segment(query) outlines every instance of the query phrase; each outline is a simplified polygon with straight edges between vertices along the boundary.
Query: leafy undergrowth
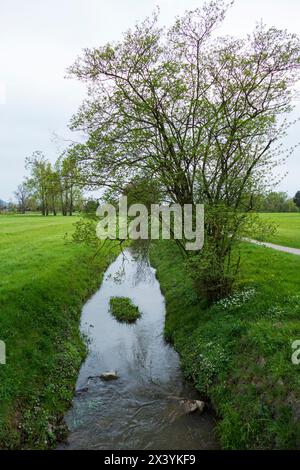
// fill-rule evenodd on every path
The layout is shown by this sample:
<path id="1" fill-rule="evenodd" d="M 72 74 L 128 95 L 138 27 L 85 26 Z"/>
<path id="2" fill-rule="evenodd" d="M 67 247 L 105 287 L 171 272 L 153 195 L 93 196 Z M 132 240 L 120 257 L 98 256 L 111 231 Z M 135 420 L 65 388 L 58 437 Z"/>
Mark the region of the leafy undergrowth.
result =
<path id="1" fill-rule="evenodd" d="M 209 307 L 206 302 L 198 300 L 192 285 L 185 272 L 182 258 L 173 242 L 160 242 L 151 246 L 151 262 L 157 269 L 157 275 L 166 298 L 167 310 L 165 329 L 166 338 L 173 342 L 181 357 L 182 367 L 186 377 L 192 379 L 201 394 L 210 399 L 220 419 L 217 426 L 217 430 L 221 446 L 226 449 L 300 449 L 300 365 L 292 365 L 292 342 L 300 339 L 300 300 L 299 289 L 300 257 L 278 252 L 274 250 L 243 244 L 242 269 L 235 294 Z"/>
<path id="2" fill-rule="evenodd" d="M 6 365 L 0 365 L 0 447 L 8 449 L 41 449 L 53 447 L 66 433 L 63 417 L 71 402 L 79 368 L 86 351 L 79 330 L 80 313 L 83 303 L 99 285 L 103 271 L 114 255 L 110 249 L 103 250 L 97 259 L 92 258 L 93 254 L 88 248 L 65 243 L 64 234 L 73 230 L 74 218 L 56 217 L 2 216 L 0 222 L 0 339 L 6 343 Z"/>
<path id="3" fill-rule="evenodd" d="M 140 317 L 140 313 L 138 307 L 133 304 L 130 298 L 124 297 L 112 297 L 110 300 L 110 309 L 111 313 L 118 321 L 123 322 L 132 323 L 136 321 Z"/>

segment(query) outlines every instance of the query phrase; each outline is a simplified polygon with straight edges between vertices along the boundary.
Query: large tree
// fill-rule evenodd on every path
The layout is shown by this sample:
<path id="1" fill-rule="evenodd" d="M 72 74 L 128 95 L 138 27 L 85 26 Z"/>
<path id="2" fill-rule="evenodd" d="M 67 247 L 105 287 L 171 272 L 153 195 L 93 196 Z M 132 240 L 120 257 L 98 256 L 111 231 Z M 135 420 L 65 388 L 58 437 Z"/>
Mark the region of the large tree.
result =
<path id="1" fill-rule="evenodd" d="M 49 215 L 50 197 L 50 185 L 51 165 L 44 155 L 42 151 L 35 151 L 31 157 L 26 158 L 26 168 L 30 170 L 30 177 L 27 181 L 27 186 L 31 189 L 38 201 L 41 208 L 42 215 Z"/>
<path id="2" fill-rule="evenodd" d="M 72 121 L 72 129 L 83 130 L 87 133 L 86 143 L 75 148 L 79 165 L 87 183 L 92 186 L 106 185 L 111 187 L 125 185 L 137 174 L 146 174 L 158 180 L 168 194 L 169 200 L 180 204 L 204 202 L 206 210 L 206 239 L 204 251 L 192 257 L 193 271 L 198 285 L 212 299 L 227 294 L 231 288 L 234 274 L 239 262 L 231 253 L 250 221 L 246 213 L 253 209 L 254 197 L 270 180 L 272 170 L 282 156 L 279 144 L 289 125 L 283 118 L 292 108 L 293 88 L 298 78 L 300 59 L 300 42 L 296 35 L 258 24 L 253 34 L 244 39 L 216 37 L 214 31 L 224 18 L 227 8 L 222 0 L 206 4 L 202 9 L 188 12 L 168 30 L 159 27 L 157 13 L 126 33 L 121 41 L 86 50 L 70 69 L 70 75 L 88 83 L 88 96 Z"/>
<path id="3" fill-rule="evenodd" d="M 59 190 L 61 203 L 62 213 L 64 216 L 69 215 L 71 216 L 73 213 L 75 205 L 81 200 L 81 192 L 80 188 L 82 184 L 81 179 L 80 173 L 77 165 L 77 161 L 74 155 L 73 147 L 72 146 L 62 153 L 62 154 L 57 160 L 55 165 L 57 174 L 59 179 Z"/>
<path id="4" fill-rule="evenodd" d="M 30 191 L 27 183 L 26 182 L 22 182 L 24 183 L 19 184 L 14 194 L 15 194 L 17 201 L 18 205 L 18 209 L 21 213 L 25 214 L 27 207 L 28 209 L 28 204 L 30 195 Z"/>

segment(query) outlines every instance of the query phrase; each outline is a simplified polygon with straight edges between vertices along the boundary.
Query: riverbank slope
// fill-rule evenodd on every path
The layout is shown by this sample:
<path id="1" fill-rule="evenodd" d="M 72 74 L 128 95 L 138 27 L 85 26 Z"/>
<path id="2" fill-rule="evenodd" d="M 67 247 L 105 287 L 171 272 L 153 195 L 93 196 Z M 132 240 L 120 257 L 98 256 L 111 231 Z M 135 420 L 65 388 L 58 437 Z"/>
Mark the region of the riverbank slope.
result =
<path id="1" fill-rule="evenodd" d="M 182 258 L 174 242 L 164 241 L 152 245 L 150 255 L 152 264 L 157 268 L 157 275 L 166 298 L 167 310 L 165 334 L 180 354 L 184 375 L 194 381 L 195 386 L 203 396 L 209 398 L 220 419 L 217 430 L 221 445 L 224 449 L 291 449 L 300 448 L 300 365 L 294 365 L 291 360 L 293 341 L 300 340 L 300 307 L 299 284 L 300 258 L 261 247 L 244 244 L 242 268 L 238 284 L 238 293 L 231 297 L 210 307 L 203 301 L 198 300 L 192 284 L 185 272 Z"/>
<path id="2" fill-rule="evenodd" d="M 72 232 L 76 217 L 47 217 L 27 216 L 0 216 L 0 339 L 6 343 L 6 364 L 0 364 L 0 447 L 12 449 L 42 449 L 55 446 L 57 439 L 64 437 L 66 430 L 63 421 L 64 413 L 70 406 L 80 365 L 85 355 L 85 347 L 79 332 L 79 324 L 82 305 L 100 284 L 102 274 L 114 256 L 111 249 L 102 250 L 98 258 L 93 260 L 93 251 L 85 247 L 66 243 L 65 234 Z"/>

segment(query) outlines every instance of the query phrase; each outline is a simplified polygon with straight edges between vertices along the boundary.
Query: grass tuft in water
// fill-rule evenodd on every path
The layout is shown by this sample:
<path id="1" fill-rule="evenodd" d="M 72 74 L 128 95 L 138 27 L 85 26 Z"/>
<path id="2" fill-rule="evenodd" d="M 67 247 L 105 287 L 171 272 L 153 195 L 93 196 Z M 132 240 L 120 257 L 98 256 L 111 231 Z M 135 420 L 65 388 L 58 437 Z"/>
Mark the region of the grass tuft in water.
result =
<path id="1" fill-rule="evenodd" d="M 112 297 L 110 300 L 110 310 L 112 314 L 118 321 L 123 322 L 132 323 L 136 321 L 141 315 L 139 311 L 138 307 L 133 304 L 130 298 L 124 297 Z"/>

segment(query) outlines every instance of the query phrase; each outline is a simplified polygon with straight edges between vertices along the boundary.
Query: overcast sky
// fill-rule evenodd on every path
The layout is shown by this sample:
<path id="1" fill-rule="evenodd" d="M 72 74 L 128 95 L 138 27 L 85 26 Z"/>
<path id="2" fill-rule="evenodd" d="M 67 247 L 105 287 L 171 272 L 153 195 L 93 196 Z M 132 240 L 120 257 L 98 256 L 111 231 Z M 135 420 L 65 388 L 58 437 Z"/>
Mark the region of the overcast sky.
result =
<path id="1" fill-rule="evenodd" d="M 64 79 L 66 69 L 75 59 L 83 48 L 96 46 L 119 38 L 123 31 L 152 12 L 156 5 L 160 6 L 162 24 L 171 24 L 175 16 L 203 4 L 202 0 L 28 0 L 0 0 L 0 199 L 8 200 L 13 197 L 13 192 L 24 176 L 24 159 L 36 150 L 43 150 L 48 158 L 53 161 L 64 147 L 64 139 L 72 139 L 72 133 L 68 129 L 68 122 L 84 97 L 84 86 L 74 81 Z M 252 30 L 258 20 L 262 19 L 265 23 L 299 33 L 300 0 L 236 0 L 236 4 L 229 13 L 221 32 L 242 36 Z M 300 149 L 289 161 L 285 169 L 289 172 L 279 188 L 293 195 L 300 187 Z M 286 144 L 291 145 L 300 140 L 300 122 L 289 133 Z M 300 100 L 295 114 L 300 116 Z M 58 134 L 62 139 L 53 138 Z"/>

